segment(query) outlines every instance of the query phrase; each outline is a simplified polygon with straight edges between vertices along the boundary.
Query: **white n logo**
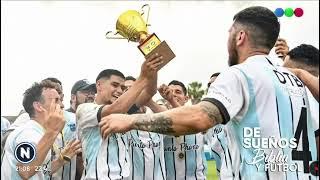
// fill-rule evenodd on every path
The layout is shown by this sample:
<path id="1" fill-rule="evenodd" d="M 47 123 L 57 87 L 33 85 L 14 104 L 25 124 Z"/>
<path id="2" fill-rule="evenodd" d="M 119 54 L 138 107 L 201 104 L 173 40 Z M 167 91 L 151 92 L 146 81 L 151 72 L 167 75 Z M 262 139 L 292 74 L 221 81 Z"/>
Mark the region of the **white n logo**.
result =
<path id="1" fill-rule="evenodd" d="M 27 159 L 30 159 L 30 147 L 27 147 L 26 149 L 22 147 L 21 146 L 20 156 L 23 158 L 27 157 Z"/>

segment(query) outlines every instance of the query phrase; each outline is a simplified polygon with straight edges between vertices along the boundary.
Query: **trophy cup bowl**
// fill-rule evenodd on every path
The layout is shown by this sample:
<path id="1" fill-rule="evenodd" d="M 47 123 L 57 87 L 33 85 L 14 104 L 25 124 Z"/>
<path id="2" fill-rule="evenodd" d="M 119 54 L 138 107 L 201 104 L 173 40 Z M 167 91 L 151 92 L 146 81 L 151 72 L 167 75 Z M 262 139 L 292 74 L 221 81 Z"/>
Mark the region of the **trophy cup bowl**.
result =
<path id="1" fill-rule="evenodd" d="M 116 25 L 116 32 L 111 35 L 113 31 L 109 31 L 105 34 L 107 39 L 127 39 L 128 41 L 137 42 L 139 43 L 138 48 L 147 59 L 150 56 L 155 53 L 162 55 L 164 63 L 161 67 L 165 65 L 175 57 L 175 55 L 168 45 L 165 41 L 161 41 L 155 33 L 149 34 L 147 27 L 149 26 L 148 21 L 149 13 L 150 9 L 149 5 L 145 4 L 147 5 L 142 6 L 142 13 L 135 10 L 128 10 L 121 14 L 117 20 Z M 147 17 L 146 22 L 142 16 L 145 15 L 144 8 L 146 7 L 148 8 Z M 121 36 L 116 36 L 119 34 Z"/>

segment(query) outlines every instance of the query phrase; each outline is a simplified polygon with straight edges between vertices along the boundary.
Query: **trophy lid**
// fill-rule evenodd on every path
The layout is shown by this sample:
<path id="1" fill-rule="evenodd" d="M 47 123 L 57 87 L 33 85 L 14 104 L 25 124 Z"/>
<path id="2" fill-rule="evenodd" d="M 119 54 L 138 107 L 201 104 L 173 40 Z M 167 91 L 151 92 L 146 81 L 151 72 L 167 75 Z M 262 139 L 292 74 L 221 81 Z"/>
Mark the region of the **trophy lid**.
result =
<path id="1" fill-rule="evenodd" d="M 120 15 L 116 23 L 116 29 L 119 34 L 124 37 L 130 40 L 130 41 L 139 42 L 141 34 L 146 34 L 148 33 L 147 29 L 147 25 L 146 23 L 139 12 L 135 10 L 128 10 Z"/>

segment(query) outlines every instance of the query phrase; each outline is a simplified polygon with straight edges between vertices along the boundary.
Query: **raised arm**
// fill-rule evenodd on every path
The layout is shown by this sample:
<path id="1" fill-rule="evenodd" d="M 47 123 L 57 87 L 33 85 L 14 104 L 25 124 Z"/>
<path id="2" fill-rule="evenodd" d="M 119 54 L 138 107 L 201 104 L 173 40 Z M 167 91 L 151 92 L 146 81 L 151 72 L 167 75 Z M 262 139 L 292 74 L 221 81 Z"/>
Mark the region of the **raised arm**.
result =
<path id="1" fill-rule="evenodd" d="M 35 159 L 31 162 L 26 164 L 18 163 L 17 162 L 17 166 L 21 169 L 30 169 L 27 171 L 19 171 L 19 175 L 24 179 L 28 179 L 37 173 L 36 169 L 43 164 L 44 161 L 56 138 L 59 133 L 63 128 L 65 123 L 64 119 L 63 112 L 58 104 L 56 106 L 52 101 L 49 112 L 49 117 L 45 122 L 45 127 L 46 131 L 42 138 L 39 141 L 36 146 L 36 154 Z"/>
<path id="2" fill-rule="evenodd" d="M 164 111 L 168 110 L 168 109 L 160 105 L 159 105 L 151 99 L 150 99 L 146 105 L 148 107 L 155 113 L 163 112 Z"/>
<path id="3" fill-rule="evenodd" d="M 146 86 L 142 91 L 141 93 L 136 100 L 135 104 L 139 107 L 140 107 L 147 104 L 150 99 L 156 94 L 157 90 L 157 73 L 156 73 L 148 79 L 147 85 Z"/>
<path id="4" fill-rule="evenodd" d="M 115 113 L 126 113 L 133 105 L 136 101 L 136 100 L 141 93 L 143 89 L 147 87 L 150 82 L 150 79 L 156 76 L 156 74 L 163 62 L 161 56 L 157 54 L 154 54 L 142 64 L 141 68 L 141 72 L 139 77 L 134 83 L 132 87 L 122 95 L 113 103 L 111 105 L 105 106 L 102 108 L 101 113 L 101 118 L 110 114 Z"/>
<path id="5" fill-rule="evenodd" d="M 287 68 L 291 71 L 304 83 L 318 102 L 319 102 L 319 78 L 313 75 L 307 71 L 302 69 L 297 69 Z"/>

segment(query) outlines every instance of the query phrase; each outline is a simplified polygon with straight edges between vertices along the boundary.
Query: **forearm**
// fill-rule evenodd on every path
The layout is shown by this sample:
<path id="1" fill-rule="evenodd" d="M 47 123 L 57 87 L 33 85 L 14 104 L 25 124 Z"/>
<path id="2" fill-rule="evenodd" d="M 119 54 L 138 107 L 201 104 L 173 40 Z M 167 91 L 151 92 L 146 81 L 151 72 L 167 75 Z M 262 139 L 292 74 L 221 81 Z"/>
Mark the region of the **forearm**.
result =
<path id="1" fill-rule="evenodd" d="M 208 129 L 216 124 L 222 121 L 222 117 L 217 107 L 210 103 L 206 102 L 207 103 L 202 103 L 197 105 L 189 106 L 184 106 L 160 113 L 154 114 L 140 114 L 135 115 L 132 124 L 132 128 L 140 130 L 149 131 L 165 134 L 173 135 L 192 134 L 204 131 Z"/>
<path id="2" fill-rule="evenodd" d="M 157 93 L 157 74 L 155 74 L 150 80 L 149 78 L 147 84 L 145 88 L 138 97 L 136 101 L 136 105 L 140 107 L 147 104 L 146 103 Z"/>
<path id="3" fill-rule="evenodd" d="M 28 179 L 37 173 L 36 172 L 37 167 L 41 166 L 43 163 L 56 138 L 58 134 L 58 132 L 46 132 L 42 138 L 40 140 L 37 146 L 36 147 L 36 155 L 34 160 L 30 163 L 26 164 L 19 163 L 16 165 L 20 168 L 18 169 L 22 169 L 25 167 L 29 168 L 31 170 L 27 171 L 19 171 L 19 175 L 24 179 Z"/>
<path id="4" fill-rule="evenodd" d="M 316 99 L 318 102 L 319 100 L 319 78 L 315 76 L 314 76 L 308 72 L 304 70 L 299 70 L 297 74 L 297 75 L 303 82 L 305 84 L 312 94 Z"/>
<path id="5" fill-rule="evenodd" d="M 138 79 L 130 89 L 118 98 L 115 102 L 108 106 L 106 106 L 102 109 L 101 113 L 101 117 L 104 117 L 110 114 L 115 113 L 126 113 L 135 102 L 137 98 L 140 94 L 147 84 L 147 80 L 145 79 Z"/>
<path id="6" fill-rule="evenodd" d="M 163 112 L 164 111 L 169 110 L 159 105 L 151 99 L 150 99 L 148 103 L 145 105 L 148 107 L 155 113 Z"/>
<path id="7" fill-rule="evenodd" d="M 51 167 L 51 174 L 55 173 L 56 171 L 62 167 L 65 163 L 65 161 L 61 158 L 59 156 L 59 158 L 53 161 Z"/>

